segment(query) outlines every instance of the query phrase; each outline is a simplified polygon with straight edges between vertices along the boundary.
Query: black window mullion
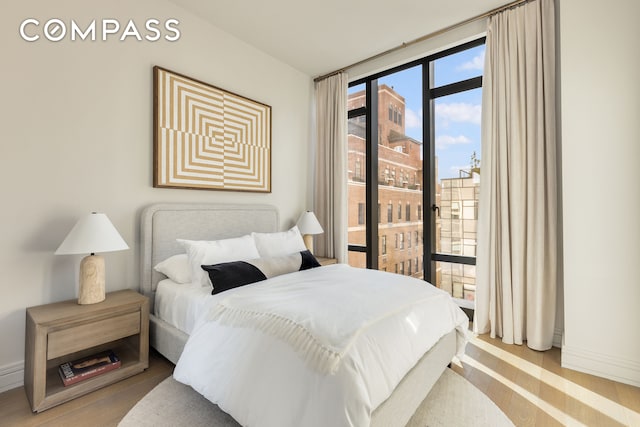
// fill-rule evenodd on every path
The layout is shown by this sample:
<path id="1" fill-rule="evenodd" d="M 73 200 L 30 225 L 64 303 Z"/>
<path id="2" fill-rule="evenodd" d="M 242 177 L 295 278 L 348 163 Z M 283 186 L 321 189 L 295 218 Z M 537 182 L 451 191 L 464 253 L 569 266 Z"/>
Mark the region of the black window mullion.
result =
<path id="1" fill-rule="evenodd" d="M 378 205 L 378 97 L 378 84 L 377 79 L 373 79 L 366 82 L 366 102 L 368 114 L 366 124 L 366 192 L 366 238 L 367 268 L 374 269 L 378 269 L 378 210 L 372 208 Z"/>
<path id="2" fill-rule="evenodd" d="M 435 161 L 435 130 L 431 123 L 433 114 L 434 104 L 433 100 L 430 95 L 430 89 L 433 85 L 433 63 L 427 60 L 423 66 L 423 87 L 422 91 L 424 111 L 423 118 L 423 162 L 424 166 L 423 179 L 423 252 L 423 266 L 424 270 L 423 275 L 425 280 L 435 285 L 435 264 L 432 260 L 432 255 L 436 244 L 434 211 L 430 208 L 435 205 L 436 196 L 435 175 L 436 168 Z"/>
<path id="3" fill-rule="evenodd" d="M 348 119 L 350 119 L 361 116 L 365 116 L 367 112 L 367 107 L 358 107 L 360 108 L 353 109 L 348 111 Z"/>
<path id="4" fill-rule="evenodd" d="M 478 76 L 470 79 L 430 89 L 431 98 L 436 98 L 451 95 L 457 93 L 482 87 L 482 76 Z"/>

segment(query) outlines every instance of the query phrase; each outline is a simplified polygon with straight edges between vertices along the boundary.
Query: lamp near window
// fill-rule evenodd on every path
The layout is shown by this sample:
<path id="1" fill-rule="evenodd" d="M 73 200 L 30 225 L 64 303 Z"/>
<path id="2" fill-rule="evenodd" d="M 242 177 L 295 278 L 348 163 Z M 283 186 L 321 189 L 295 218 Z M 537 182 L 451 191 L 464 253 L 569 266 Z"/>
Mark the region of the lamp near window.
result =
<path id="1" fill-rule="evenodd" d="M 324 231 L 313 212 L 309 211 L 305 211 L 299 218 L 296 224 L 302 235 L 305 245 L 309 251 L 313 253 L 313 234 L 322 234 Z"/>
<path id="2" fill-rule="evenodd" d="M 82 259 L 80 267 L 78 304 L 92 304 L 102 302 L 105 298 L 105 263 L 103 257 L 94 253 L 101 252 L 109 252 L 130 249 L 105 214 L 93 212 L 78 221 L 55 252 L 56 255 L 84 254 L 90 254 Z"/>

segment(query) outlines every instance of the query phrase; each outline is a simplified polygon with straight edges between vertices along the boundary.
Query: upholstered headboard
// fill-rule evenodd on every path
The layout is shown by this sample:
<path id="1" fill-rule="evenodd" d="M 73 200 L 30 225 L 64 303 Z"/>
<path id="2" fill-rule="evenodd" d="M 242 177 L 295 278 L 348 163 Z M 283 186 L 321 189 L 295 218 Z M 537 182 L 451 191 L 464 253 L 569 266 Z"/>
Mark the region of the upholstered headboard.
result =
<path id="1" fill-rule="evenodd" d="M 157 283 L 166 277 L 152 269 L 157 263 L 173 255 L 183 252 L 183 248 L 177 243 L 175 239 L 204 240 L 215 240 L 240 236 L 253 232 L 273 232 L 279 230 L 279 214 L 276 207 L 268 205 L 242 204 L 154 204 L 145 208 L 141 215 L 141 292 L 150 298 L 152 313 Z"/>

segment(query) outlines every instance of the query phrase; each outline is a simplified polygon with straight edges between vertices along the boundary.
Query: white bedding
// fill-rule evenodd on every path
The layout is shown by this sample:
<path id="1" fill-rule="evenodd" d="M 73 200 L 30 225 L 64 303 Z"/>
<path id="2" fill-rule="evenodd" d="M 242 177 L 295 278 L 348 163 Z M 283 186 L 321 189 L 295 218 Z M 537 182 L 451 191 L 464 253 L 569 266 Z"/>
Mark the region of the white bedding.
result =
<path id="1" fill-rule="evenodd" d="M 174 326 L 183 332 L 191 335 L 197 319 L 203 309 L 207 306 L 207 302 L 212 296 L 210 287 L 204 287 L 200 284 L 183 284 L 177 283 L 169 279 L 164 279 L 158 283 L 156 291 L 154 307 L 154 313 L 157 317 Z"/>
<path id="2" fill-rule="evenodd" d="M 302 426 L 309 427 L 369 426 L 372 411 L 387 399 L 399 382 L 424 354 L 443 336 L 455 328 L 458 333 L 458 354 L 464 350 L 468 319 L 447 294 L 419 280 L 384 272 L 351 268 L 345 265 L 334 265 L 280 276 L 255 284 L 232 290 L 207 298 L 207 309 L 202 307 L 202 315 L 197 321 L 174 372 L 175 379 L 189 385 L 232 416 L 243 426 L 270 427 Z M 254 287 L 273 287 L 299 285 L 303 280 L 313 286 L 326 286 L 335 289 L 336 306 L 325 304 L 327 317 L 331 317 L 332 327 L 349 330 L 349 325 L 335 326 L 337 317 L 354 322 L 351 311 L 344 316 L 335 315 L 346 307 L 354 307 L 353 314 L 364 310 L 355 310 L 372 295 L 342 291 L 336 283 L 346 287 L 352 282 L 365 280 L 371 282 L 371 290 L 381 294 L 398 286 L 419 287 L 419 303 L 401 305 L 401 309 L 388 311 L 380 321 L 364 321 L 359 324 L 340 361 L 335 374 L 326 374 L 310 365 L 292 346 L 257 327 L 233 327 L 210 319 L 218 303 L 235 295 L 246 295 Z M 303 315 L 297 321 L 315 331 L 312 325 L 320 320 L 316 317 L 305 319 Z M 290 306 L 309 305 L 308 299 L 302 304 L 292 296 Z M 305 312 L 318 311 L 316 307 Z"/>

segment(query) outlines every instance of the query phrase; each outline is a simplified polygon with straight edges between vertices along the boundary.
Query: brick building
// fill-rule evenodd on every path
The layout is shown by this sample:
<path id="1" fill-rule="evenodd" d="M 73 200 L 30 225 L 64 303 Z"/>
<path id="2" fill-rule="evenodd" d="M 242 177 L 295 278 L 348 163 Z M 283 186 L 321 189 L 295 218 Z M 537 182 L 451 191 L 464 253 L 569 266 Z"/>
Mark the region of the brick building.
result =
<path id="1" fill-rule="evenodd" d="M 421 157 L 422 143 L 405 135 L 405 99 L 387 85 L 380 85 L 378 91 L 378 159 L 378 216 L 379 220 L 378 263 L 379 269 L 422 278 L 423 265 L 422 228 L 422 161 Z M 365 217 L 366 213 L 365 190 L 366 162 L 365 125 L 363 117 L 349 120 L 348 144 L 349 244 L 365 245 Z M 349 110 L 364 106 L 364 90 L 350 95 L 348 103 Z M 366 267 L 366 259 L 363 253 L 350 252 L 349 264 L 360 267 Z"/>

